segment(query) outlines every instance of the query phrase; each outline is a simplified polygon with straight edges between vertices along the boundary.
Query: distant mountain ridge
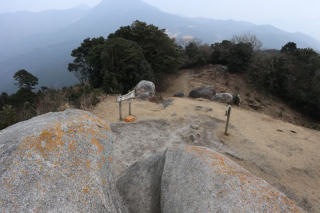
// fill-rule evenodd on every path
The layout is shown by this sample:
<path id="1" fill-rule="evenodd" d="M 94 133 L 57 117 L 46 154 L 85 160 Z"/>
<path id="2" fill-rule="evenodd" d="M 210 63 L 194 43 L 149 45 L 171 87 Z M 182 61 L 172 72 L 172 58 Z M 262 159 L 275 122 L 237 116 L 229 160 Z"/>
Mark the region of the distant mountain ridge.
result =
<path id="1" fill-rule="evenodd" d="M 102 36 L 106 37 L 110 33 L 122 26 L 131 24 L 134 20 L 140 20 L 166 29 L 169 34 L 178 38 L 182 38 L 186 36 L 195 38 L 207 43 L 211 43 L 231 38 L 235 34 L 251 33 L 256 35 L 263 43 L 265 48 L 278 49 L 289 41 L 296 42 L 299 47 L 310 47 L 320 50 L 320 42 L 310 36 L 300 33 L 289 33 L 279 29 L 270 25 L 256 25 L 251 23 L 231 20 L 216 20 L 204 18 L 187 18 L 167 13 L 139 0 L 103 0 L 101 3 L 92 9 L 84 7 L 76 8 L 68 10 L 58 10 L 46 11 L 38 13 L 24 12 L 5 14 L 0 14 L 0 29 L 7 29 L 0 32 L 0 77 L 0 92 L 4 91 L 12 92 L 16 89 L 13 85 L 12 75 L 19 69 L 25 68 L 39 77 L 41 86 L 60 87 L 73 84 L 78 81 L 67 70 L 67 65 L 72 59 L 70 55 L 71 51 L 79 45 L 84 38 L 91 37 Z"/>

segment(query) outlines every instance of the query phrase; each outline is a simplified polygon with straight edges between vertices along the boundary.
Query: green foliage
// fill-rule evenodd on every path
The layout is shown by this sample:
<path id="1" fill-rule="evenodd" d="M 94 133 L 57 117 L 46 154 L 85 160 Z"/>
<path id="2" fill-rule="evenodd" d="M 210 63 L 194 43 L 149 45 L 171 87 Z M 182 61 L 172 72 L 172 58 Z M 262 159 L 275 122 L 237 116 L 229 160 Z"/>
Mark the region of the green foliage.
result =
<path id="1" fill-rule="evenodd" d="M 27 71 L 23 69 L 16 72 L 13 77 L 17 81 L 16 85 L 21 89 L 26 89 L 31 91 L 37 84 L 38 86 L 38 78 L 33 75 Z"/>
<path id="2" fill-rule="evenodd" d="M 220 43 L 216 43 L 211 45 L 211 46 L 213 50 L 211 57 L 211 61 L 213 64 L 217 64 L 228 65 L 229 63 L 230 49 L 232 48 L 233 44 L 231 41 L 225 40 Z"/>
<path id="3" fill-rule="evenodd" d="M 0 109 L 4 108 L 2 107 L 8 104 L 9 97 L 7 93 L 2 93 L 0 96 Z"/>
<path id="4" fill-rule="evenodd" d="M 30 90 L 25 88 L 21 88 L 14 94 L 10 96 L 9 101 L 10 104 L 17 107 L 22 107 L 25 102 L 27 102 L 34 103 L 36 99 L 36 94 L 31 91 Z"/>
<path id="5" fill-rule="evenodd" d="M 235 73 L 243 72 L 246 71 L 251 61 L 253 54 L 253 48 L 251 44 L 249 43 L 233 43 L 229 41 L 225 40 L 220 43 L 216 43 L 212 45 L 213 52 L 211 58 L 212 63 L 215 64 L 220 64 L 227 65 L 230 72 Z"/>
<path id="6" fill-rule="evenodd" d="M 297 47 L 296 43 L 292 42 L 288 42 L 287 44 L 282 47 L 281 52 L 281 53 L 292 54 L 292 55 L 296 53 L 297 49 Z"/>
<path id="7" fill-rule="evenodd" d="M 130 26 L 122 27 L 114 33 L 109 35 L 109 38 L 113 38 L 120 37 L 131 41 L 135 41 L 142 49 L 144 55 L 146 59 L 150 64 L 156 76 L 160 76 L 164 73 L 172 73 L 176 71 L 181 66 L 183 53 L 181 47 L 176 44 L 174 40 L 169 38 L 164 29 L 160 29 L 153 25 L 147 25 L 145 22 L 136 21 Z"/>
<path id="8" fill-rule="evenodd" d="M 16 119 L 17 117 L 16 112 L 13 108 L 13 107 L 9 105 L 5 105 L 0 112 L 0 130 L 5 128 L 15 123 L 16 123 Z"/>
<path id="9" fill-rule="evenodd" d="M 251 62 L 251 61 L 253 54 L 253 49 L 250 43 L 237 43 L 239 44 L 234 44 L 230 50 L 230 56 L 228 66 L 229 71 L 235 73 L 242 72 L 246 71 L 246 70 Z"/>
<path id="10" fill-rule="evenodd" d="M 290 103 L 295 107 L 303 111 L 304 114 L 308 114 L 317 119 L 320 119 L 320 55 L 311 49 L 303 49 L 297 48 L 295 43 L 290 42 L 282 48 L 281 52 L 262 51 L 255 56 L 253 61 L 250 66 L 249 77 L 252 83 L 258 87 L 268 91 L 275 95 L 282 98 Z"/>
<path id="11" fill-rule="evenodd" d="M 184 67 L 197 67 L 205 65 L 209 63 L 212 52 L 212 51 L 211 47 L 205 44 L 206 45 L 202 45 L 198 42 L 193 41 L 186 45 L 185 50 L 186 61 Z"/>
<path id="12" fill-rule="evenodd" d="M 101 57 L 102 62 L 103 66 L 103 87 L 106 93 L 124 93 L 128 91 L 134 87 L 139 81 L 144 80 L 149 80 L 153 81 L 154 77 L 153 72 L 150 65 L 145 58 L 143 52 L 142 48 L 135 42 L 131 41 L 121 38 L 109 38 L 106 43 L 103 51 Z"/>
<path id="13" fill-rule="evenodd" d="M 141 80 L 151 80 L 159 82 L 163 74 L 175 72 L 180 66 L 182 61 L 182 50 L 173 40 L 169 38 L 165 31 L 160 29 L 153 25 L 148 25 L 144 22 L 136 21 L 130 26 L 122 27 L 114 33 L 109 35 L 108 39 L 101 38 L 86 39 L 82 42 L 81 46 L 72 51 L 71 55 L 75 58 L 73 62 L 69 64 L 69 71 L 74 72 L 82 83 L 88 82 L 93 88 L 102 88 L 109 93 L 125 93 Z"/>
<path id="14" fill-rule="evenodd" d="M 77 108 L 85 110 L 91 110 L 93 106 L 100 102 L 99 98 L 103 93 L 101 89 L 93 89 L 90 85 L 86 84 L 87 85 L 78 85 L 71 87 L 66 87 L 60 90 L 51 89 L 46 87 L 42 87 L 36 94 L 31 91 L 27 89 L 20 89 L 16 93 L 9 96 L 5 93 L 2 93 L 0 97 L 0 103 L 1 109 L 4 108 L 0 112 L 0 130 L 17 122 L 23 121 L 31 118 L 38 115 L 50 112 L 62 111 L 68 108 Z"/>
<path id="15" fill-rule="evenodd" d="M 101 79 L 97 77 L 100 76 L 101 64 L 100 56 L 104 45 L 105 40 L 102 36 L 98 38 L 91 38 L 93 39 L 88 38 L 83 41 L 80 47 L 77 48 L 72 51 L 71 56 L 75 57 L 74 61 L 68 65 L 68 69 L 70 72 L 74 72 L 79 81 L 82 83 L 90 82 L 93 86 L 98 87 L 101 83 Z"/>
<path id="16" fill-rule="evenodd" d="M 233 44 L 234 43 L 236 44 L 243 43 L 250 43 L 254 50 L 256 51 L 260 50 L 263 45 L 262 43 L 256 36 L 249 33 L 245 33 L 247 34 L 238 35 L 234 35 L 231 40 Z"/>

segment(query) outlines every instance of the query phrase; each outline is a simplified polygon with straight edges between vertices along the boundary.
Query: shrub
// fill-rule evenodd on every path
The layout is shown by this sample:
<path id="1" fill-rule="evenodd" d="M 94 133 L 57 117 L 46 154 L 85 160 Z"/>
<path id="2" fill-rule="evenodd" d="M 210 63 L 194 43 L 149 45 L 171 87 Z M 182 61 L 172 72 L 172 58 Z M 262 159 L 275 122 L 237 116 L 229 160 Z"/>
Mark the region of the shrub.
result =
<path id="1" fill-rule="evenodd" d="M 226 40 L 225 40 L 220 43 L 216 43 L 212 45 L 213 52 L 212 53 L 211 58 L 211 62 L 214 64 L 219 64 L 226 65 L 228 66 L 228 70 L 233 73 L 238 73 L 246 71 L 249 66 L 250 65 L 253 54 L 253 48 L 251 44 L 249 43 L 243 43 L 241 42 L 236 44 Z"/>
<path id="2" fill-rule="evenodd" d="M 13 107 L 9 105 L 5 105 L 0 112 L 0 129 L 3 129 L 15 123 L 16 123 L 17 116 L 16 112 L 13 108 Z"/>

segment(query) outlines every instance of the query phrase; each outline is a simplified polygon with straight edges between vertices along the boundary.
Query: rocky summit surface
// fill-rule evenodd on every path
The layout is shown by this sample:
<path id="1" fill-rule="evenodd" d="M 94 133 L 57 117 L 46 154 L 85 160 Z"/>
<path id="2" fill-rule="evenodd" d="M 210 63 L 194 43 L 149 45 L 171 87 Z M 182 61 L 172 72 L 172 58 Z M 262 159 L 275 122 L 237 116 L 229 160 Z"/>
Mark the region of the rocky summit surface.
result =
<path id="1" fill-rule="evenodd" d="M 126 212 L 155 213 L 159 212 L 168 213 L 175 212 L 179 213 L 236 212 L 303 212 L 295 203 L 265 181 L 255 176 L 225 156 L 211 149 L 198 146 L 188 145 L 184 143 L 182 138 L 173 137 L 176 143 L 163 144 L 159 137 L 153 154 L 137 159 L 136 155 L 125 149 L 124 143 L 129 144 L 129 138 L 121 137 L 118 129 L 114 127 L 118 136 L 114 137 L 106 123 L 89 113 L 78 110 L 68 110 L 60 113 L 49 113 L 15 125 L 0 131 L 0 212 L 100 212 L 119 213 Z M 131 146 L 131 152 L 135 152 L 143 146 L 152 145 L 147 139 L 143 140 L 143 132 L 132 134 L 129 130 L 131 143 L 138 146 Z M 113 154 L 127 157 L 122 157 L 122 171 L 120 175 L 116 174 L 119 161 Z M 191 129 L 199 129 L 201 126 L 192 126 Z M 138 124 L 122 124 L 128 127 Z M 127 161 L 128 168 L 123 167 Z"/>
<path id="2" fill-rule="evenodd" d="M 292 201 L 265 181 L 256 177 L 223 155 L 207 148 L 187 145 L 169 148 L 162 156 L 158 155 L 136 163 L 125 172 L 118 180 L 117 184 L 119 191 L 130 211 L 131 212 L 149 213 L 166 212 L 192 213 L 197 212 L 201 213 L 216 212 L 245 212 L 249 213 L 260 212 L 305 212 Z"/>
<path id="3" fill-rule="evenodd" d="M 111 171 L 113 138 L 107 125 L 102 121 L 89 113 L 78 110 L 69 110 L 59 113 L 50 113 L 15 125 L 0 132 L 0 212 L 127 212 L 122 204 L 114 185 L 113 175 Z"/>

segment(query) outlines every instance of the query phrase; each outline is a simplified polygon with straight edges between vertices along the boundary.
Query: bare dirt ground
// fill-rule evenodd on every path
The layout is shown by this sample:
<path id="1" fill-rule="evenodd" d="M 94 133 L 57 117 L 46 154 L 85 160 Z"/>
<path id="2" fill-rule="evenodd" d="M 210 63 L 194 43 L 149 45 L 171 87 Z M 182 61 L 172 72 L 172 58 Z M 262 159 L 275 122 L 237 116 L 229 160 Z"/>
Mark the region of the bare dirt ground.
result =
<path id="1" fill-rule="evenodd" d="M 255 175 L 264 179 L 284 193 L 290 198 L 297 202 L 297 204 L 309 212 L 320 212 L 320 132 L 297 125 L 305 122 L 304 118 L 276 99 L 266 98 L 248 88 L 242 80 L 237 81 L 237 87 L 241 87 L 240 94 L 244 97 L 250 92 L 249 100 L 255 100 L 254 104 L 262 107 L 257 110 L 250 106 L 251 102 L 245 100 L 241 107 L 232 107 L 231 126 L 228 137 L 224 135 L 226 105 L 201 99 L 177 98 L 171 98 L 172 94 L 181 91 L 187 94 L 191 88 L 205 84 L 212 84 L 213 80 L 208 80 L 210 71 L 203 69 L 203 76 L 199 78 L 199 73 L 191 70 L 182 72 L 179 76 L 171 76 L 169 80 L 170 86 L 162 95 L 166 100 L 171 99 L 171 104 L 166 107 L 161 103 L 154 103 L 147 101 L 134 101 L 132 111 L 137 118 L 136 122 L 128 124 L 119 121 L 119 114 L 115 96 L 107 96 L 93 111 L 99 117 L 111 123 L 112 129 L 117 139 L 115 144 L 114 159 L 116 165 L 116 174 L 118 175 L 127 167 L 131 165 L 136 161 L 147 157 L 152 154 L 163 152 L 168 146 L 176 144 L 187 144 L 205 146 L 225 154 Z M 218 92 L 237 92 L 232 89 L 228 90 L 224 77 L 217 74 L 215 86 Z M 284 109 L 281 117 L 277 116 L 281 107 Z M 123 107 L 124 114 L 127 113 L 127 106 L 125 103 Z M 261 99 L 260 103 L 257 99 Z"/>

